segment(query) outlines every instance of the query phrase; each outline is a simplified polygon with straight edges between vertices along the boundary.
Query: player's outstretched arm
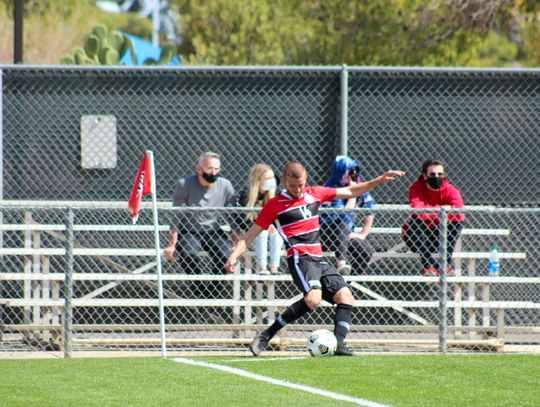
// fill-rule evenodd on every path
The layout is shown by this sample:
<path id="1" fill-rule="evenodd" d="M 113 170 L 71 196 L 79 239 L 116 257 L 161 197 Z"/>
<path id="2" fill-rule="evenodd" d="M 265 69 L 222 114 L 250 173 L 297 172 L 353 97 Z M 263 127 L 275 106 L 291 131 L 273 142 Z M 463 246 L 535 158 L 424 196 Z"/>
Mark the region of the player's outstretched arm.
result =
<path id="1" fill-rule="evenodd" d="M 233 247 L 233 249 L 225 265 L 225 270 L 230 273 L 234 273 L 236 271 L 237 259 L 242 256 L 242 255 L 263 229 L 256 224 L 254 224 L 245 232 L 243 236 L 241 236 Z"/>
<path id="2" fill-rule="evenodd" d="M 370 191 L 379 185 L 385 183 L 390 182 L 400 177 L 405 175 L 405 171 L 395 170 L 389 170 L 383 174 L 371 180 L 348 186 L 349 187 L 338 188 L 336 196 L 337 199 L 341 199 L 361 196 L 363 194 Z"/>

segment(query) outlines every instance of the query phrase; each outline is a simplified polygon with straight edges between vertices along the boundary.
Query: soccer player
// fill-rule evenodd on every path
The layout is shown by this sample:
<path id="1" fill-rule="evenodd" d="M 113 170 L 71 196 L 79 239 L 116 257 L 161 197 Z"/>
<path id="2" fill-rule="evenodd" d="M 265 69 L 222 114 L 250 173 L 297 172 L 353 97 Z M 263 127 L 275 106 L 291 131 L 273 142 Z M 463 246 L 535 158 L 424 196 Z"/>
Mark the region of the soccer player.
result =
<path id="1" fill-rule="evenodd" d="M 403 176 L 404 172 L 391 170 L 372 180 L 340 188 L 331 188 L 319 186 L 306 186 L 308 175 L 305 167 L 301 162 L 293 161 L 285 164 L 281 181 L 285 189 L 269 201 L 262 209 L 254 224 L 250 228 L 236 243 L 225 265 L 225 269 L 231 273 L 235 271 L 237 260 L 246 250 L 261 231 L 266 230 L 273 224 L 282 236 L 286 246 L 289 271 L 295 284 L 303 292 L 304 297 L 291 305 L 278 317 L 272 325 L 255 337 L 249 348 L 255 357 L 267 347 L 270 340 L 286 324 L 291 323 L 317 307 L 323 299 L 336 305 L 335 324 L 334 333 L 337 340 L 336 355 L 353 356 L 352 352 L 345 344 L 345 338 L 349 330 L 354 298 L 344 279 L 331 264 L 324 261 L 319 236 L 319 220 L 318 209 L 322 203 L 338 199 L 346 199 L 360 196 L 379 185 L 393 180 L 397 177 Z"/>

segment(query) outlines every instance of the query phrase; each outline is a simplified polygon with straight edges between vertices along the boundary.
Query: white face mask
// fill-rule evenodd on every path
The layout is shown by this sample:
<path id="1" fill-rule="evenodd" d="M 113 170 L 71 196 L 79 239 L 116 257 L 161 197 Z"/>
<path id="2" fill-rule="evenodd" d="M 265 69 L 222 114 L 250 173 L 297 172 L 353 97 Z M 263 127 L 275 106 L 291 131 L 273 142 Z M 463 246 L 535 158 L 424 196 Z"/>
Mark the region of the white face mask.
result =
<path id="1" fill-rule="evenodd" d="M 272 179 L 268 179 L 264 180 L 261 186 L 261 189 L 266 192 L 271 191 L 276 189 L 276 183 L 275 179 L 271 178 Z"/>

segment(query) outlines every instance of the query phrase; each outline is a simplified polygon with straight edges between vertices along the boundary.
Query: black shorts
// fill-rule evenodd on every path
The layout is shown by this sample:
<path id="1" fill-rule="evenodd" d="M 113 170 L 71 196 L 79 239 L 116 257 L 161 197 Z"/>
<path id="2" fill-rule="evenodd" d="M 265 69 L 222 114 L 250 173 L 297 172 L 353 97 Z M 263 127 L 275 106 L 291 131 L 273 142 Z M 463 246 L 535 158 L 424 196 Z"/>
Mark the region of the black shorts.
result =
<path id="1" fill-rule="evenodd" d="M 343 278 L 332 265 L 321 259 L 303 256 L 295 258 L 294 255 L 287 259 L 290 273 L 296 286 L 305 294 L 313 289 L 321 289 L 323 299 L 330 303 L 334 303 L 333 298 L 338 291 L 343 288 L 348 286 Z"/>

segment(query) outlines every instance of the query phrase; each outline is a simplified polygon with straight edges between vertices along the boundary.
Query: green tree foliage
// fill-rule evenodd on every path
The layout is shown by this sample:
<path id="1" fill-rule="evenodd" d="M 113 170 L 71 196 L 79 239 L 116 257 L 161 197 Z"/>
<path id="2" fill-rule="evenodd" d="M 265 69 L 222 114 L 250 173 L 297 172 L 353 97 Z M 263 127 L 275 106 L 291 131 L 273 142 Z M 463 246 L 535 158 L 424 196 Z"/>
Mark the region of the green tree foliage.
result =
<path id="1" fill-rule="evenodd" d="M 531 4 L 527 14 L 519 14 L 522 24 L 521 23 L 522 28 L 519 32 L 523 40 L 523 52 L 527 65 L 540 67 L 540 6 L 539 2 L 534 2 L 534 8 Z"/>
<path id="2" fill-rule="evenodd" d="M 532 45 L 539 34 L 538 23 L 532 24 L 530 19 L 540 11 L 540 2 L 529 0 L 367 0 L 360 1 L 340 0 L 250 0 L 243 1 L 217 0 L 203 1 L 176 0 L 180 13 L 184 42 L 180 49 L 183 59 L 192 64 L 234 65 L 239 64 L 302 65 L 333 65 L 338 64 L 361 65 L 454 66 L 503 66 L 509 64 L 512 56 L 538 64 L 539 51 Z M 518 34 L 523 29 L 527 36 L 522 39 Z"/>
<path id="3" fill-rule="evenodd" d="M 284 30 L 278 24 L 284 20 L 284 10 L 281 6 L 282 0 L 278 0 L 274 3 L 270 1 L 239 1 L 213 0 L 201 2 L 182 1 L 180 8 L 182 22 L 184 43 L 180 46 L 180 53 L 192 64 L 226 64 L 230 65 L 241 64 L 269 64 L 273 61 L 284 61 L 282 38 Z"/>
<path id="4" fill-rule="evenodd" d="M 486 37 L 482 40 L 477 49 L 478 53 L 470 65 L 473 66 L 504 67 L 508 67 L 513 65 L 517 59 L 519 50 L 517 44 L 511 41 L 507 38 L 494 31 L 490 31 Z"/>
<path id="5" fill-rule="evenodd" d="M 76 46 L 84 42 L 86 34 L 97 24 L 104 24 L 109 31 L 120 30 L 147 38 L 151 36 L 151 21 L 132 13 L 122 14 L 107 13 L 97 7 L 94 0 L 24 0 L 24 62 L 31 64 L 56 64 Z M 13 25 L 13 0 L 0 0 L 0 59 L 0 63 L 12 63 Z"/>
<path id="6" fill-rule="evenodd" d="M 185 63 L 196 65 L 327 65 L 346 64 L 350 65 L 461 66 L 489 67 L 508 66 L 540 66 L 540 0 L 244 0 L 169 0 L 180 16 L 179 23 L 184 40 L 179 49 Z M 72 48 L 84 41 L 84 36 L 95 24 L 102 23 L 111 31 L 119 30 L 150 39 L 152 30 L 151 21 L 134 13 L 120 14 L 106 13 L 95 6 L 95 0 L 70 0 L 25 0 L 25 63 L 48 64 L 55 63 Z M 0 46 L 0 61 L 9 62 L 11 58 L 13 0 L 0 0 L 0 37 L 6 40 Z"/>

